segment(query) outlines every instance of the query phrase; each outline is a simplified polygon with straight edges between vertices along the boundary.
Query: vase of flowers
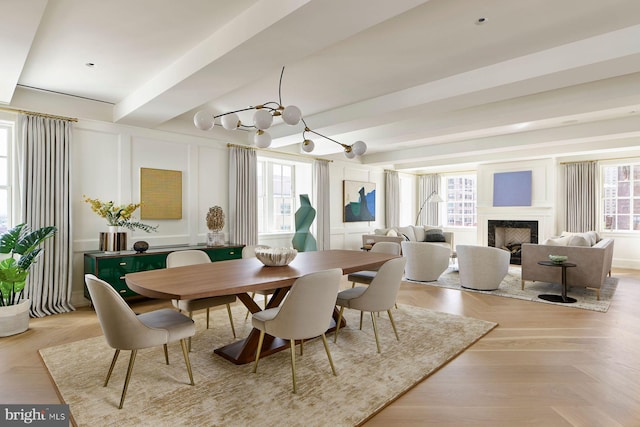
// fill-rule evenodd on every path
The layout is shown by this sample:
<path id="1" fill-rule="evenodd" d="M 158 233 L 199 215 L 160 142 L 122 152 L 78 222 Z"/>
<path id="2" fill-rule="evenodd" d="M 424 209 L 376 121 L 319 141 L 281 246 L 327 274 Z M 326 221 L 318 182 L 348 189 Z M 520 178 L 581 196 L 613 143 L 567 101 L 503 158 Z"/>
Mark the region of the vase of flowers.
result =
<path id="1" fill-rule="evenodd" d="M 107 221 L 108 231 L 100 233 L 99 250 L 111 253 L 117 253 L 126 249 L 127 243 L 127 233 L 122 229 L 127 229 L 133 231 L 137 229 L 147 232 L 157 231 L 158 226 L 152 226 L 139 222 L 133 218 L 133 214 L 142 204 L 136 203 L 117 205 L 112 201 L 104 202 L 97 199 L 92 199 L 84 196 L 84 201 L 90 205 L 92 210 Z"/>
<path id="2" fill-rule="evenodd" d="M 224 233 L 222 232 L 225 222 L 225 216 L 221 206 L 215 206 L 210 208 L 206 216 L 207 229 L 208 227 L 209 231 L 207 234 L 207 246 L 223 246 L 225 243 Z"/>

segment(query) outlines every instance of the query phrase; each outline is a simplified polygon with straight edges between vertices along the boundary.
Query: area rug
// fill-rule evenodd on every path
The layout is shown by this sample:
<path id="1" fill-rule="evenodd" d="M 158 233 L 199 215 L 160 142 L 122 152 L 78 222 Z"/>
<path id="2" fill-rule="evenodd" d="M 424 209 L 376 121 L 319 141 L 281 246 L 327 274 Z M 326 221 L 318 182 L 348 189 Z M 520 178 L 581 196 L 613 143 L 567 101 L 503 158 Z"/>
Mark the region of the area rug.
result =
<path id="1" fill-rule="evenodd" d="M 521 289 L 521 272 L 520 267 L 511 266 L 507 275 L 503 280 L 497 290 L 489 291 L 473 290 L 460 287 L 459 274 L 457 270 L 449 269 L 434 282 L 421 282 L 404 279 L 413 283 L 420 283 L 428 285 L 498 296 L 558 305 L 601 312 L 606 312 L 609 308 L 614 293 L 618 283 L 618 279 L 613 277 L 606 277 L 604 286 L 600 289 L 600 300 L 598 300 L 594 290 L 578 287 L 571 287 L 567 295 L 577 299 L 577 303 L 556 303 L 537 298 L 541 294 L 561 294 L 561 285 L 552 283 L 527 281 L 524 290 Z"/>
<path id="2" fill-rule="evenodd" d="M 292 393 L 290 354 L 287 350 L 265 357 L 261 362 L 257 373 L 253 375 L 251 364 L 237 366 L 212 353 L 213 348 L 232 342 L 226 310 L 212 310 L 212 327 L 207 331 L 203 313 L 195 316 L 197 327 L 190 355 L 196 386 L 188 386 L 188 377 L 179 344 L 169 345 L 170 365 L 165 365 L 162 347 L 139 351 L 123 409 L 117 409 L 122 389 L 129 352 L 122 352 L 108 386 L 102 387 L 113 353 L 102 336 L 55 347 L 39 350 L 63 401 L 68 404 L 76 426 L 241 426 L 258 425 L 351 426 L 361 424 L 409 389 L 444 365 L 495 327 L 495 323 L 403 305 L 392 311 L 401 339 L 397 342 L 385 312 L 377 319 L 382 353 L 377 353 L 370 317 L 366 315 L 363 329 L 359 331 L 359 311 L 344 310 L 348 326 L 340 331 L 338 342 L 334 344 L 332 335 L 328 336 L 329 345 L 338 376 L 332 376 L 321 338 L 305 342 L 303 357 L 297 352 L 297 394 Z M 251 327 L 250 320 L 244 321 L 244 307 L 237 306 L 233 309 L 236 328 L 239 337 L 247 335 Z"/>

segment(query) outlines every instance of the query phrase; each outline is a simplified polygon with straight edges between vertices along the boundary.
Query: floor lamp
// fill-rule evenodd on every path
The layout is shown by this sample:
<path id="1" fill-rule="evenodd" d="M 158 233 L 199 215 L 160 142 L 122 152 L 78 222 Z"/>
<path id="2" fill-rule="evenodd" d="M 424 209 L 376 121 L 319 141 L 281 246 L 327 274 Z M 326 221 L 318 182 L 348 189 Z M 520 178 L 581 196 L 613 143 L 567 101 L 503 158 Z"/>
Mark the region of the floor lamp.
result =
<path id="1" fill-rule="evenodd" d="M 419 218 L 424 208 L 427 203 L 439 203 L 444 201 L 439 195 L 435 189 L 424 201 L 421 206 L 418 212 L 415 223 L 416 227 L 418 224 Z"/>

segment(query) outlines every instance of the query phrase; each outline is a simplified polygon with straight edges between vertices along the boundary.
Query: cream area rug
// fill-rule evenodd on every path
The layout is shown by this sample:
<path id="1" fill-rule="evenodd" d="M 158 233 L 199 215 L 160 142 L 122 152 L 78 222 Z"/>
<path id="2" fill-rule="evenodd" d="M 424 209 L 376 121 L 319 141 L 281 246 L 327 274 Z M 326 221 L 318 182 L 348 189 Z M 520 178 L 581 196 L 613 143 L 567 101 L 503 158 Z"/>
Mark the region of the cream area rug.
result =
<path id="1" fill-rule="evenodd" d="M 543 282 L 526 281 L 524 290 L 521 289 L 521 270 L 519 266 L 510 266 L 509 271 L 497 290 L 489 291 L 474 290 L 460 287 L 458 270 L 449 269 L 441 275 L 437 281 L 429 282 L 420 282 L 405 279 L 406 281 L 453 289 L 532 301 L 603 312 L 608 310 L 619 279 L 612 277 L 607 277 L 604 285 L 600 291 L 600 300 L 598 301 L 594 290 L 578 287 L 571 287 L 566 295 L 577 299 L 577 303 L 556 303 L 537 298 L 541 294 L 561 294 L 561 285 Z"/>
<path id="2" fill-rule="evenodd" d="M 351 426 L 361 424 L 410 388 L 431 374 L 498 325 L 491 322 L 442 313 L 400 304 L 392 313 L 400 336 L 400 343 L 396 339 L 385 312 L 377 318 L 382 354 L 377 354 L 370 316 L 364 316 L 363 330 L 359 330 L 359 312 L 345 309 L 346 328 L 341 329 L 337 343 L 333 344 L 333 333 L 327 337 L 338 376 L 333 376 L 320 338 L 305 342 L 303 356 L 296 354 L 297 394 L 292 393 L 290 354 L 288 349 L 261 359 L 257 374 L 252 373 L 252 364 L 235 365 L 212 353 L 212 349 L 233 341 L 225 310 L 212 310 L 211 329 L 205 329 L 204 313 L 194 316 L 197 326 L 190 356 L 196 386 L 188 385 L 188 377 L 179 343 L 169 345 L 170 366 L 165 364 L 162 347 L 139 351 L 123 409 L 117 410 L 130 352 L 122 351 L 107 388 L 102 387 L 113 353 L 102 336 L 56 347 L 41 349 L 40 353 L 65 403 L 69 404 L 71 413 L 77 426 L 277 426 Z M 251 326 L 251 320 L 244 321 L 244 307 L 236 306 L 233 310 L 238 337 L 247 335 Z"/>

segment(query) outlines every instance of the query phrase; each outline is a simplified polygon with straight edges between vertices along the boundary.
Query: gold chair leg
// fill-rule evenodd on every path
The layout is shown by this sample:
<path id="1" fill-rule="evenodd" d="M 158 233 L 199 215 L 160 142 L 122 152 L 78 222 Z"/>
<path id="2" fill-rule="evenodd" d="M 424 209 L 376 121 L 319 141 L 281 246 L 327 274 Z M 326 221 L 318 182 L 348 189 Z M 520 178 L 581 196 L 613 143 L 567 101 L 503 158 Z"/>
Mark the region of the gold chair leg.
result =
<path id="1" fill-rule="evenodd" d="M 168 351 L 168 347 L 167 344 L 164 344 L 163 346 L 165 358 L 166 365 L 169 365 Z"/>
<path id="2" fill-rule="evenodd" d="M 352 288 L 356 287 L 355 286 L 355 283 L 357 282 L 353 281 L 352 282 Z"/>
<path id="3" fill-rule="evenodd" d="M 130 380 L 135 360 L 137 354 L 137 350 L 132 350 L 131 352 L 130 359 L 127 371 L 124 385 L 123 390 L 121 397 L 120 403 L 118 409 L 122 409 L 124 402 L 127 390 Z"/>
<path id="4" fill-rule="evenodd" d="M 226 306 L 231 327 L 234 339 L 235 337 L 236 339 L 236 334 L 233 319 L 231 309 L 229 304 L 226 304 Z"/>
<path id="5" fill-rule="evenodd" d="M 114 356 L 111 363 L 104 385 L 105 388 L 107 385 L 117 360 L 120 353 L 120 350 L 116 348 Z"/>
<path id="6" fill-rule="evenodd" d="M 338 333 L 343 315 L 344 310 L 344 306 L 342 306 L 340 310 L 338 319 L 336 325 L 334 337 L 334 343 L 338 342 L 337 341 Z"/>
<path id="7" fill-rule="evenodd" d="M 525 282 L 525 280 L 521 280 L 521 290 L 524 290 Z"/>
<path id="8" fill-rule="evenodd" d="M 190 353 L 192 348 L 191 344 L 191 341 L 192 337 L 189 337 L 188 340 L 188 350 Z M 189 313 L 189 318 L 192 319 L 193 317 L 193 313 L 191 310 Z"/>
<path id="9" fill-rule="evenodd" d="M 304 339 L 300 340 L 300 356 L 303 356 L 303 352 L 304 340 L 302 340 Z"/>
<path id="10" fill-rule="evenodd" d="M 327 341 L 325 334 L 323 332 L 322 336 L 323 342 L 327 356 L 328 356 L 329 362 L 334 376 L 338 376 L 337 375 L 332 359 Z"/>
<path id="11" fill-rule="evenodd" d="M 293 382 L 293 392 L 295 395 L 296 391 L 296 378 L 295 357 L 295 340 L 292 339 L 290 340 L 291 356 L 292 380 Z"/>
<path id="12" fill-rule="evenodd" d="M 392 315 L 391 310 L 387 310 L 387 312 L 389 316 L 390 321 L 396 337 L 398 341 L 400 341 L 399 338 L 394 320 Z"/>
<path id="13" fill-rule="evenodd" d="M 360 322 L 359 329 L 362 330 L 363 322 L 363 311 L 360 311 Z"/>
<path id="14" fill-rule="evenodd" d="M 206 329 L 209 329 L 210 319 L 210 309 L 211 308 L 207 307 L 206 312 Z"/>
<path id="15" fill-rule="evenodd" d="M 260 356 L 261 350 L 263 343 L 265 332 L 266 331 L 260 331 L 260 333 L 257 350 L 256 351 L 256 357 L 253 370 L 253 374 L 257 372 L 258 363 Z"/>
<path id="16" fill-rule="evenodd" d="M 248 309 L 247 312 L 245 316 L 245 321 L 247 320 L 250 313 L 250 312 Z M 255 292 L 251 293 L 251 299 L 254 299 L 255 295 Z"/>
<path id="17" fill-rule="evenodd" d="M 184 339 L 181 339 L 180 341 L 188 373 L 190 381 L 190 385 L 194 385 L 192 370 L 188 353 L 186 344 Z"/>
<path id="18" fill-rule="evenodd" d="M 268 302 L 268 297 L 265 293 L 264 298 L 264 307 L 266 310 Z"/>
<path id="19" fill-rule="evenodd" d="M 375 316 L 373 312 L 371 312 L 372 323 L 373 323 L 374 334 L 376 342 L 377 350 L 378 353 L 381 353 L 379 342 L 378 334 L 377 329 L 377 324 L 375 318 Z"/>

